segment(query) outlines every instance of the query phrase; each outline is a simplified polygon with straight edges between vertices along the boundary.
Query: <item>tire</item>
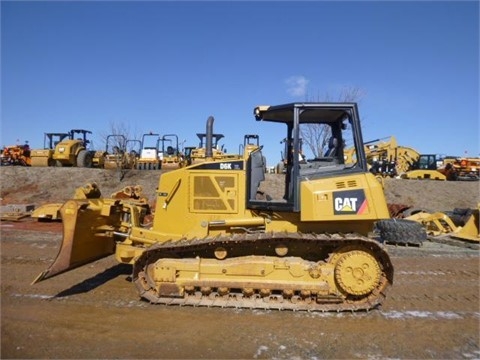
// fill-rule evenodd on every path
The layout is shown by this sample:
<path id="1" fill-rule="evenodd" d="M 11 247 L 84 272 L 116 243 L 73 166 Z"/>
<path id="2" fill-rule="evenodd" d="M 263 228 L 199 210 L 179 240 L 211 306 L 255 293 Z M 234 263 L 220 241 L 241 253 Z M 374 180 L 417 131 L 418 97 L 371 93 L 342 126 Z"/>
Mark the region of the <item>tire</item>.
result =
<path id="1" fill-rule="evenodd" d="M 92 167 L 93 159 L 93 154 L 90 152 L 86 150 L 82 150 L 78 153 L 77 158 L 77 167 L 81 167 L 90 168 Z"/>
<path id="2" fill-rule="evenodd" d="M 57 160 L 55 160 L 55 165 L 53 166 L 58 167 L 63 167 L 63 165 L 61 161 Z"/>
<path id="3" fill-rule="evenodd" d="M 381 242 L 388 244 L 403 245 L 410 245 L 421 246 L 427 238 L 427 234 L 426 231 L 420 223 L 410 220 L 394 219 L 379 220 L 375 225 L 375 229 L 381 238 Z"/>

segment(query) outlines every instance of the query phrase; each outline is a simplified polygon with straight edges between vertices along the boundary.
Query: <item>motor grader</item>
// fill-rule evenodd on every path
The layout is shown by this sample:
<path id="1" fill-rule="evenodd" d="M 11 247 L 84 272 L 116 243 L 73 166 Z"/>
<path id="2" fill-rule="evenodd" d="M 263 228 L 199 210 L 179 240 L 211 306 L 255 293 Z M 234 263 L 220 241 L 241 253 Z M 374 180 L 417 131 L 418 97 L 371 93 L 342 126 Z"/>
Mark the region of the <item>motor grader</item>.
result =
<path id="1" fill-rule="evenodd" d="M 34 284 L 114 253 L 118 262 L 132 265 L 132 280 L 140 297 L 152 303 L 166 304 L 320 311 L 351 311 L 372 309 L 381 304 L 393 282 L 393 267 L 387 252 L 378 239 L 368 237 L 378 220 L 390 218 L 382 186 L 367 169 L 357 104 L 353 103 L 292 103 L 283 105 L 254 107 L 254 116 L 260 123 L 284 123 L 289 144 L 284 196 L 279 199 L 257 198 L 258 187 L 265 179 L 262 147 L 257 147 L 245 157 L 213 161 L 213 117 L 208 117 L 206 137 L 206 161 L 162 174 L 156 192 L 154 220 L 144 225 L 145 209 L 128 199 L 89 198 L 68 200 L 60 209 L 64 228 L 61 248 L 53 264 L 35 279 Z M 300 129 L 304 124 L 327 124 L 340 145 L 346 140 L 354 145 L 357 162 L 345 165 L 342 147 L 337 150 L 334 160 L 305 167 L 299 163 Z"/>

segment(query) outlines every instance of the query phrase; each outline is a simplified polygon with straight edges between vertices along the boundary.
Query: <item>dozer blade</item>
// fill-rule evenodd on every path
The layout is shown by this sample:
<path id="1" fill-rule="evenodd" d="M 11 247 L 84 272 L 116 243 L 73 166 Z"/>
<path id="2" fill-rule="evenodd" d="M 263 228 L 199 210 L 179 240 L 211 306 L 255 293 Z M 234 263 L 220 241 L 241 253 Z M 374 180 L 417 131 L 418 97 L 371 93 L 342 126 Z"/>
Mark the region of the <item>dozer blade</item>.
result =
<path id="1" fill-rule="evenodd" d="M 113 206 L 105 204 L 100 198 L 93 200 L 68 200 L 60 209 L 60 213 L 63 224 L 63 238 L 60 249 L 55 260 L 50 267 L 41 273 L 31 284 L 34 284 L 99 259 L 113 254 L 115 250 L 115 244 L 112 234 L 112 224 L 118 218 L 114 215 L 109 215 L 112 211 Z"/>

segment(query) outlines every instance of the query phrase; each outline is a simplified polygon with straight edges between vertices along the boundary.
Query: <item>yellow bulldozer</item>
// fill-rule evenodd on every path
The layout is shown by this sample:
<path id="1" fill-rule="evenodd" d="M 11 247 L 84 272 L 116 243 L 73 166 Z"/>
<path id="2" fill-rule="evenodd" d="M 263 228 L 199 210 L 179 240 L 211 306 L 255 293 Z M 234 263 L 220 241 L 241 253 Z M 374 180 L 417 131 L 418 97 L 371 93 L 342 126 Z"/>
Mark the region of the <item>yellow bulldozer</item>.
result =
<path id="1" fill-rule="evenodd" d="M 264 160 L 260 146 L 240 158 L 215 160 L 212 137 L 214 119 L 210 116 L 207 121 L 205 161 L 162 174 L 158 185 L 153 222 L 144 224 L 146 209 L 129 199 L 95 198 L 69 200 L 59 209 L 64 227 L 61 249 L 53 263 L 35 279 L 34 284 L 114 253 L 117 262 L 132 265 L 132 280 L 141 298 L 156 304 L 282 309 L 314 311 L 351 311 L 372 309 L 381 304 L 393 282 L 394 269 L 387 252 L 379 239 L 369 236 L 377 223 L 395 224 L 389 214 L 382 186 L 367 169 L 357 104 L 353 103 L 292 103 L 283 105 L 254 107 L 254 117 L 261 123 L 283 123 L 292 147 L 292 156 L 288 157 L 284 179 L 284 194 L 282 198 L 258 199 L 257 194 L 260 184 L 265 181 Z M 300 127 L 312 123 L 328 126 L 340 145 L 346 137 L 354 142 L 357 161 L 354 165 L 344 163 L 343 149 L 339 148 L 332 161 L 305 167 L 299 165 Z"/>

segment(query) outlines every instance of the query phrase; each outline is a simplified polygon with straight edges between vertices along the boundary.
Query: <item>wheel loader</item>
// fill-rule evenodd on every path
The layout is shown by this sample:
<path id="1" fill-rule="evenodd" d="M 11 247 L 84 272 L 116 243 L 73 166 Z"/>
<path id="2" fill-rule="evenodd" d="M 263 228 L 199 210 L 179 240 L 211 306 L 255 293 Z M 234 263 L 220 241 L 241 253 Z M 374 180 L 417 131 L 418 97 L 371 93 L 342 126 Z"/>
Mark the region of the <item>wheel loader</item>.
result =
<path id="1" fill-rule="evenodd" d="M 206 131 L 206 161 L 162 174 L 157 188 L 153 221 L 144 225 L 145 209 L 129 199 L 90 198 L 69 200 L 60 209 L 64 230 L 60 250 L 52 265 L 38 276 L 33 283 L 50 278 L 103 257 L 114 254 L 118 262 L 132 265 L 132 280 L 141 298 L 156 304 L 320 311 L 356 311 L 376 308 L 382 303 L 393 280 L 394 270 L 388 254 L 381 242 L 369 236 L 377 220 L 390 218 L 382 186 L 367 169 L 357 104 L 353 103 L 291 103 L 282 105 L 254 107 L 254 115 L 259 124 L 270 123 L 283 124 L 289 144 L 283 196 L 279 198 L 257 197 L 258 188 L 265 179 L 262 146 L 257 147 L 245 157 L 213 161 L 213 116 L 208 117 Z M 307 167 L 299 163 L 300 127 L 311 123 L 329 125 L 337 144 L 350 143 L 355 148 L 357 162 L 345 165 L 342 146 L 330 162 L 319 162 Z"/>
<path id="2" fill-rule="evenodd" d="M 449 163 L 444 164 L 442 160 L 436 154 L 421 154 L 418 158 L 411 166 L 409 170 L 399 176 L 404 179 L 416 179 L 421 180 L 426 179 L 431 180 L 452 181 L 457 180 L 458 174 L 453 165 Z"/>

